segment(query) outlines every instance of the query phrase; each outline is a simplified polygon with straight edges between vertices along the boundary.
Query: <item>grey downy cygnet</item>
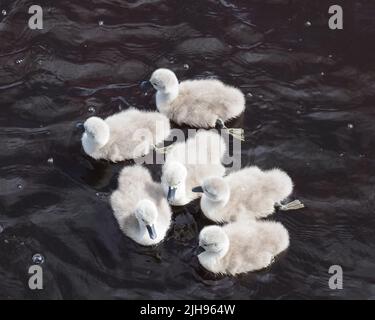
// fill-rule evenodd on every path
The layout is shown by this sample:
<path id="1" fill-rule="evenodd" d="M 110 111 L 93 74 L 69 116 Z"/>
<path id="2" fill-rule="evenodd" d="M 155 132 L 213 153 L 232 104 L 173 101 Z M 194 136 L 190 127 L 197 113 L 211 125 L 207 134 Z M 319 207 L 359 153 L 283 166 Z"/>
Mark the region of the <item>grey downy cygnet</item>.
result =
<path id="1" fill-rule="evenodd" d="M 179 125 L 185 124 L 193 127 L 202 128 L 213 128 L 226 129 L 234 136 L 244 141 L 243 129 L 229 129 L 224 126 L 226 122 L 239 116 L 244 111 L 246 102 L 244 95 L 239 89 L 225 84 L 221 81 L 214 79 L 207 79 L 187 80 L 179 82 L 174 72 L 168 69 L 161 68 L 154 71 L 149 81 L 153 87 L 157 90 L 156 99 L 156 105 L 158 110 Z"/>
<path id="2" fill-rule="evenodd" d="M 260 270 L 269 266 L 277 255 L 288 248 L 289 244 L 289 236 L 288 231 L 279 222 L 248 220 L 234 223 L 230 223 L 224 226 L 208 226 L 202 229 L 199 236 L 199 244 L 201 253 L 197 256 L 201 265 L 206 269 L 216 274 L 223 274 L 234 275 L 247 272 Z"/>
<path id="3" fill-rule="evenodd" d="M 161 181 L 165 195 L 171 205 L 178 206 L 185 205 L 195 199 L 199 198 L 200 194 L 192 192 L 192 188 L 197 185 L 202 183 L 204 179 L 213 175 L 222 177 L 225 173 L 225 168 L 221 162 L 226 149 L 225 141 L 220 135 L 212 131 L 199 130 L 195 136 L 186 140 L 185 142 L 175 143 L 168 151 L 165 162 L 162 169 L 162 174 Z"/>
<path id="4" fill-rule="evenodd" d="M 153 147 L 165 140 L 170 135 L 170 122 L 167 117 L 157 112 L 142 111 L 132 108 L 102 119 L 98 117 L 91 117 L 85 121 L 84 126 L 85 131 L 82 137 L 82 145 L 85 153 L 95 159 L 103 159 L 115 162 L 138 158 L 149 153 Z"/>
<path id="5" fill-rule="evenodd" d="M 200 201 L 201 209 L 205 216 L 215 222 L 231 222 L 239 220 L 244 214 L 246 218 L 263 218 L 275 212 L 275 206 L 283 210 L 302 209 L 303 205 L 298 199 L 282 206 L 281 201 L 287 198 L 293 192 L 293 184 L 292 180 L 287 173 L 277 168 L 264 171 L 255 166 L 251 166 L 232 173 L 225 177 L 208 177 L 200 186 L 193 188 L 193 192 L 202 192 L 203 194 Z"/>
<path id="6" fill-rule="evenodd" d="M 123 233 L 136 242 L 145 246 L 155 245 L 159 243 L 164 239 L 171 224 L 172 211 L 163 193 L 161 185 L 153 181 L 149 171 L 145 168 L 138 165 L 123 168 L 121 172 L 118 181 L 118 189 L 112 193 L 110 201 L 114 214 Z"/>

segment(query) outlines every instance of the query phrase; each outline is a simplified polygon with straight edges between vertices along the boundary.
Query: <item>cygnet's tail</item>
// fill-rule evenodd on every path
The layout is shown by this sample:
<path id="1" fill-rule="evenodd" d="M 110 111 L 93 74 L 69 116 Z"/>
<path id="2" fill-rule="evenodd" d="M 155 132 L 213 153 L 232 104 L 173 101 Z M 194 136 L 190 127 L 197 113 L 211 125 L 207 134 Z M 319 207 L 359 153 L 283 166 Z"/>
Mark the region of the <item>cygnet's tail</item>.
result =
<path id="1" fill-rule="evenodd" d="M 264 192 L 276 202 L 280 202 L 289 196 L 293 191 L 293 186 L 294 188 L 293 182 L 287 173 L 277 168 L 275 168 L 270 170 L 264 171 L 262 179 L 262 188 Z"/>
<path id="2" fill-rule="evenodd" d="M 264 172 L 264 180 L 263 188 L 268 195 L 272 198 L 276 205 L 276 208 L 282 211 L 295 210 L 300 209 L 305 207 L 299 200 L 295 200 L 290 202 L 286 204 L 282 204 L 281 201 L 285 199 L 292 194 L 294 185 L 292 180 L 289 175 L 285 172 L 279 169 L 275 168 Z"/>

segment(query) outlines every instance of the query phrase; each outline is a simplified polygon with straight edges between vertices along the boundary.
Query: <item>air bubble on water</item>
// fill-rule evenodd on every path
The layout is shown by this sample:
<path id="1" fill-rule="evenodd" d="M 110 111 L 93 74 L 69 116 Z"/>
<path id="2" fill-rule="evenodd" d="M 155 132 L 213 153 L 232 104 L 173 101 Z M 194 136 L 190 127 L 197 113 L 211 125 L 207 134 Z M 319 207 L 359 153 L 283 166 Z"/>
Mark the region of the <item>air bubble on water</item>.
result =
<path id="1" fill-rule="evenodd" d="M 4 230 L 3 226 L 1 224 L 0 226 L 0 232 L 1 234 Z"/>
<path id="2" fill-rule="evenodd" d="M 10 242 L 6 239 L 5 238 L 4 243 L 8 244 Z"/>
<path id="3" fill-rule="evenodd" d="M 17 187 L 19 190 L 23 189 L 23 185 L 22 184 L 18 184 Z"/>
<path id="4" fill-rule="evenodd" d="M 340 153 L 340 157 L 343 157 L 345 154 L 346 153 Z"/>
<path id="5" fill-rule="evenodd" d="M 96 192 L 95 194 L 97 198 L 98 197 L 100 199 L 105 199 L 106 197 L 105 193 Z"/>
<path id="6" fill-rule="evenodd" d="M 325 76 L 325 72 L 321 72 L 320 74 L 321 76 Z"/>
<path id="7" fill-rule="evenodd" d="M 92 106 L 88 108 L 88 111 L 91 113 L 95 113 L 96 109 L 95 111 L 95 108 Z"/>
<path id="8" fill-rule="evenodd" d="M 54 159 L 51 157 L 52 158 L 48 158 L 47 162 L 50 164 L 53 164 L 54 163 Z"/>
<path id="9" fill-rule="evenodd" d="M 288 48 L 288 51 L 291 52 L 294 50 L 292 48 Z"/>
<path id="10" fill-rule="evenodd" d="M 21 59 L 17 59 L 16 62 L 16 64 L 20 64 L 25 60 Z"/>
<path id="11" fill-rule="evenodd" d="M 333 55 L 331 54 L 328 56 L 331 60 L 333 57 Z"/>
<path id="12" fill-rule="evenodd" d="M 33 255 L 32 260 L 34 264 L 43 264 L 45 260 L 43 256 L 44 255 L 42 255 L 38 253 L 37 253 Z"/>
<path id="13" fill-rule="evenodd" d="M 101 19 L 98 23 L 99 26 L 103 26 L 104 25 L 104 21 L 102 20 Z"/>
<path id="14" fill-rule="evenodd" d="M 302 115 L 302 111 L 301 110 L 297 110 L 296 113 L 300 115 L 301 113 Z"/>
<path id="15" fill-rule="evenodd" d="M 7 14 L 7 12 L 4 8 L 1 12 L 3 16 L 6 16 Z"/>
<path id="16" fill-rule="evenodd" d="M 348 129 L 353 129 L 354 127 L 355 126 L 351 123 L 350 123 L 347 125 Z"/>
<path id="17" fill-rule="evenodd" d="M 249 98 L 252 98 L 253 96 L 254 95 L 250 92 L 249 92 L 245 95 Z"/>
<path id="18" fill-rule="evenodd" d="M 311 27 L 312 23 L 310 21 L 306 21 L 304 25 L 306 26 L 304 27 Z"/>
<path id="19" fill-rule="evenodd" d="M 184 64 L 183 66 L 184 70 L 188 70 L 190 67 L 188 64 Z"/>
<path id="20" fill-rule="evenodd" d="M 168 59 L 170 64 L 174 64 L 176 62 L 176 58 L 175 57 L 171 57 Z"/>

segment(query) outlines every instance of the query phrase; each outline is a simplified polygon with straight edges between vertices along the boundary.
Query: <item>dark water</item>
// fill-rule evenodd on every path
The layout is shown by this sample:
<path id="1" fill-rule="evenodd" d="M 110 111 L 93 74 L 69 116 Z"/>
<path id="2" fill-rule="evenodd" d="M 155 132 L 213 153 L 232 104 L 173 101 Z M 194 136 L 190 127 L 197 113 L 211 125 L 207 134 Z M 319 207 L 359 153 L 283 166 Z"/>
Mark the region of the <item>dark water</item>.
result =
<path id="1" fill-rule="evenodd" d="M 0 11 L 6 9 L 6 15 L 0 15 L 0 298 L 54 299 L 81 298 L 130 299 L 136 298 L 169 299 L 206 298 L 210 299 L 375 298 L 375 223 L 374 219 L 375 101 L 375 3 L 371 1 L 334 1 L 344 7 L 344 31 L 330 31 L 327 26 L 329 1 L 246 0 L 215 0 L 166 1 L 150 0 L 128 1 L 123 0 L 39 1 L 44 10 L 44 30 L 34 31 L 27 28 L 27 9 L 34 1 L 0 1 Z M 234 277 L 215 278 L 200 267 L 194 253 L 199 230 L 209 222 L 202 218 L 196 202 L 176 211 L 172 228 L 165 243 L 157 248 L 142 248 L 123 236 L 119 230 L 108 203 L 108 195 L 116 186 L 116 176 L 124 164 L 113 165 L 88 159 L 80 148 L 80 130 L 75 126 L 91 115 L 107 116 L 132 105 L 144 109 L 154 109 L 153 97 L 140 92 L 139 85 L 156 67 L 172 68 L 182 78 L 214 76 L 239 87 L 247 94 L 247 111 L 235 124 L 245 127 L 247 140 L 243 145 L 242 165 L 255 164 L 267 169 L 276 165 L 289 172 L 296 182 L 295 196 L 308 206 L 302 211 L 276 214 L 274 218 L 286 226 L 291 236 L 291 246 L 269 270 Z M 44 290 L 36 292 L 28 289 L 28 269 L 36 252 L 44 256 Z M 328 289 L 328 267 L 338 264 L 344 269 L 344 290 Z M 160 167 L 153 166 L 154 178 L 160 177 Z"/>

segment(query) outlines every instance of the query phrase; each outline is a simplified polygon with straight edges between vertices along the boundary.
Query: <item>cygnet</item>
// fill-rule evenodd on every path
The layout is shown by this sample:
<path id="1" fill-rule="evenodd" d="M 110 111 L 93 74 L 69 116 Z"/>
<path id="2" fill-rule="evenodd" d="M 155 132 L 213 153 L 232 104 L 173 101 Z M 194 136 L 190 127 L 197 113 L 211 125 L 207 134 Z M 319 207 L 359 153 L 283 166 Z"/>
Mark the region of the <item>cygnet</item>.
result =
<path id="1" fill-rule="evenodd" d="M 225 177 L 213 176 L 204 180 L 203 184 L 197 187 L 193 188 L 193 192 L 204 192 L 200 202 L 201 208 L 206 217 L 216 222 L 231 222 L 239 220 L 243 216 L 255 218 L 262 218 L 274 213 L 276 205 L 282 210 L 298 209 L 304 207 L 300 201 L 296 200 L 286 205 L 282 205 L 281 201 L 287 198 L 293 192 L 293 183 L 288 174 L 281 170 L 276 168 L 271 170 L 262 171 L 259 167 L 251 166 L 232 173 Z"/>
<path id="2" fill-rule="evenodd" d="M 243 129 L 229 129 L 224 126 L 226 122 L 239 116 L 245 110 L 245 99 L 244 95 L 239 89 L 225 84 L 221 81 L 214 79 L 207 79 L 187 80 L 179 82 L 174 72 L 168 69 L 161 68 L 154 71 L 149 81 L 153 87 L 157 90 L 156 97 L 156 105 L 158 110 L 179 125 L 185 124 L 193 127 L 202 128 L 211 128 L 228 129 L 234 136 L 243 140 Z"/>
<path id="3" fill-rule="evenodd" d="M 121 172 L 118 181 L 118 189 L 112 193 L 110 200 L 111 205 L 119 225 L 124 234 L 138 243 L 145 246 L 156 245 L 164 239 L 171 224 L 172 213 L 169 205 L 163 194 L 162 188 L 160 184 L 153 181 L 149 171 L 145 168 L 138 165 L 123 168 Z"/>
<path id="4" fill-rule="evenodd" d="M 288 248 L 289 244 L 289 235 L 287 230 L 279 222 L 261 221 L 243 221 L 235 223 L 231 223 L 222 227 L 218 226 L 208 226 L 202 229 L 199 236 L 199 245 L 202 251 L 198 256 L 199 263 L 206 269 L 216 274 L 223 274 L 234 275 L 263 269 L 269 266 L 277 255 Z"/>
<path id="5" fill-rule="evenodd" d="M 200 194 L 192 192 L 192 188 L 197 185 L 202 183 L 205 179 L 211 176 L 223 176 L 225 173 L 225 168 L 221 162 L 226 149 L 225 141 L 217 132 L 201 130 L 193 137 L 188 139 L 184 142 L 176 143 L 169 149 L 163 166 L 161 179 L 164 192 L 170 204 L 177 206 L 185 205 L 195 199 L 199 198 Z"/>
<path id="6" fill-rule="evenodd" d="M 115 162 L 138 158 L 149 153 L 152 148 L 167 138 L 170 133 L 170 122 L 167 117 L 157 112 L 142 111 L 132 108 L 108 117 L 104 120 L 98 117 L 91 117 L 85 121 L 84 126 L 85 131 L 82 137 L 82 145 L 85 153 L 95 159 L 103 159 Z"/>

